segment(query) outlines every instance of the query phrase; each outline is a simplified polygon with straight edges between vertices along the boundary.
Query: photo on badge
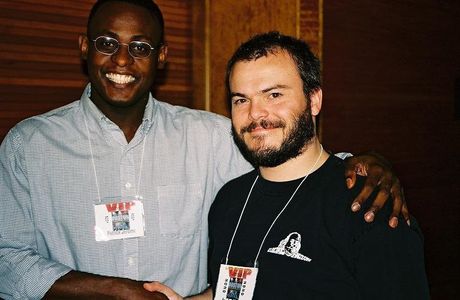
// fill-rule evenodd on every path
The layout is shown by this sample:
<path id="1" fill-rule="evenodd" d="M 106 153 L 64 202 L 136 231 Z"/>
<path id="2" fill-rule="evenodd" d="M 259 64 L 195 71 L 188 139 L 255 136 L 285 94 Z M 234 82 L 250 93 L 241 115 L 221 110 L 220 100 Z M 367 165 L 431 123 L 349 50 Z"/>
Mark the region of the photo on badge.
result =
<path id="1" fill-rule="evenodd" d="M 116 199 L 110 198 L 94 205 L 95 221 L 95 237 L 96 241 L 107 241 L 121 239 L 140 237 L 145 236 L 145 225 L 143 204 L 142 201 L 138 200 L 125 199 L 116 201 Z"/>

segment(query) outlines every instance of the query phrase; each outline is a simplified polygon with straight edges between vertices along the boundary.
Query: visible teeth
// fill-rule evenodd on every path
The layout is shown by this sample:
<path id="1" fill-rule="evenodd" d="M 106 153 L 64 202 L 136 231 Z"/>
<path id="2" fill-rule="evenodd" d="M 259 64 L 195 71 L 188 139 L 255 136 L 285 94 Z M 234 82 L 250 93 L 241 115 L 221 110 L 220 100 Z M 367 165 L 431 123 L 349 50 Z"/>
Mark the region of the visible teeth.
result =
<path id="1" fill-rule="evenodd" d="M 134 81 L 135 79 L 133 76 L 129 75 L 125 75 L 113 73 L 107 73 L 106 76 L 109 80 L 118 84 L 126 84 Z"/>

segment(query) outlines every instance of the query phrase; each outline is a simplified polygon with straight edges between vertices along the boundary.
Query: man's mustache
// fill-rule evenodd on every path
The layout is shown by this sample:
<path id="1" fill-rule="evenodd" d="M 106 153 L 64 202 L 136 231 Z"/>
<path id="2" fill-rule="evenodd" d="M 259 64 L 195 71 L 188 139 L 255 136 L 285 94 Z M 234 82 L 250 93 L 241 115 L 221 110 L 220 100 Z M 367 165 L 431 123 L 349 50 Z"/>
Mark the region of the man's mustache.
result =
<path id="1" fill-rule="evenodd" d="M 253 131 L 255 129 L 259 127 L 261 127 L 264 129 L 283 128 L 286 126 L 284 121 L 271 121 L 264 119 L 263 120 L 256 122 L 252 122 L 247 126 L 246 126 L 242 128 L 241 127 L 240 134 L 243 134 L 247 132 L 249 133 Z"/>

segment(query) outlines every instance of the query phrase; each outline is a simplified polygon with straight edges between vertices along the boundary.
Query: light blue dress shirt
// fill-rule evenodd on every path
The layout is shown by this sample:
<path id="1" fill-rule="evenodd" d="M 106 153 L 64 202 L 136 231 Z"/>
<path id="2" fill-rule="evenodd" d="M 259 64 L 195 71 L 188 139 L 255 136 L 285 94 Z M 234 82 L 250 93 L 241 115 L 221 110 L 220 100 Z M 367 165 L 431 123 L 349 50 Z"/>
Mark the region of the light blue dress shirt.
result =
<path id="1" fill-rule="evenodd" d="M 42 115 L 33 117 L 19 123 L 10 131 L 0 147 L 0 263 L 0 299 L 40 299 L 56 280 L 71 270 L 149 281 L 156 280 L 163 282 L 183 295 L 195 294 L 207 286 L 207 213 L 216 193 L 225 182 L 250 170 L 251 166 L 242 158 L 232 139 L 229 119 L 215 114 L 171 105 L 150 98 L 141 124 L 133 139 L 128 144 L 120 128 L 105 117 L 89 99 L 90 89 L 89 84 L 80 100 Z M 95 222 L 94 205 L 99 203 L 96 178 L 102 198 L 122 199 L 136 196 L 144 138 L 145 147 L 139 193 L 143 198 L 146 228 L 144 237 L 96 243 L 94 230 Z M 93 169 L 89 140 L 92 146 L 96 175 Z M 85 124 L 85 117 L 88 125 L 89 136 Z"/>

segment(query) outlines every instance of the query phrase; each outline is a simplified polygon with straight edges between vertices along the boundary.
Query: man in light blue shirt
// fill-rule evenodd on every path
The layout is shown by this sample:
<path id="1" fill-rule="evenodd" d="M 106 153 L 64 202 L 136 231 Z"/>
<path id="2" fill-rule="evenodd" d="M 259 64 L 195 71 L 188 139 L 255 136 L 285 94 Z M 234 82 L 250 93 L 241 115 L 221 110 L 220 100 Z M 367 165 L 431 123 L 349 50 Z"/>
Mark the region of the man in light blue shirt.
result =
<path id="1" fill-rule="evenodd" d="M 10 131 L 0 147 L 0 200 L 3 208 L 0 212 L 0 299 L 76 298 L 161 299 L 142 288 L 142 282 L 155 280 L 163 282 L 182 294 L 196 294 L 207 287 L 207 214 L 214 196 L 225 182 L 248 171 L 252 168 L 242 157 L 232 141 L 229 119 L 215 114 L 170 105 L 154 99 L 149 92 L 158 66 L 166 62 L 167 48 L 163 41 L 163 20 L 159 8 L 149 0 L 100 0 L 94 5 L 89 18 L 87 35 L 80 37 L 81 56 L 87 63 L 90 82 L 79 100 L 50 112 L 20 122 Z M 114 222 L 120 212 L 128 217 L 120 228 Z M 133 238 L 117 238 L 124 234 Z"/>

